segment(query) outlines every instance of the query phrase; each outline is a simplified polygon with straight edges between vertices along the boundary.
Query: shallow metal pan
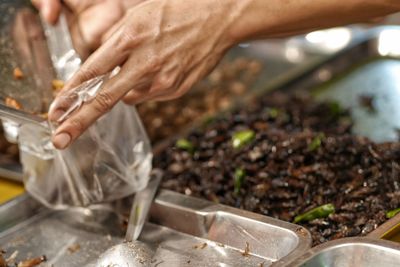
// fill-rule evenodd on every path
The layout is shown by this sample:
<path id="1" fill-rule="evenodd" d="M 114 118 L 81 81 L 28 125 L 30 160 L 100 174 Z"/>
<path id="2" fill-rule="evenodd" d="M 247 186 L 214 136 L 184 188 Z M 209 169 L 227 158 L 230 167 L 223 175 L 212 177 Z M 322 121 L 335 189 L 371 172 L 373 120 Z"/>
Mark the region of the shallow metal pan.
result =
<path id="1" fill-rule="evenodd" d="M 302 227 L 264 216 L 212 203 L 202 200 L 163 190 L 158 195 L 151 209 L 150 222 L 146 224 L 140 240 L 151 246 L 155 251 L 154 262 L 158 266 L 187 266 L 189 261 L 191 266 L 256 266 L 262 263 L 267 266 L 288 256 L 296 257 L 304 253 L 311 245 L 310 233 Z M 94 207 L 90 211 L 86 209 L 54 212 L 43 208 L 29 197 L 24 195 L 0 207 L 0 247 L 7 251 L 7 256 L 18 250 L 18 260 L 45 254 L 48 259 L 47 264 L 57 266 L 83 266 L 92 262 L 109 247 L 123 241 L 124 230 L 120 224 L 121 215 L 116 213 L 115 208 L 107 205 Z M 71 252 L 71 247 L 75 247 L 79 245 L 79 250 Z M 243 254 L 248 243 L 249 255 Z"/>

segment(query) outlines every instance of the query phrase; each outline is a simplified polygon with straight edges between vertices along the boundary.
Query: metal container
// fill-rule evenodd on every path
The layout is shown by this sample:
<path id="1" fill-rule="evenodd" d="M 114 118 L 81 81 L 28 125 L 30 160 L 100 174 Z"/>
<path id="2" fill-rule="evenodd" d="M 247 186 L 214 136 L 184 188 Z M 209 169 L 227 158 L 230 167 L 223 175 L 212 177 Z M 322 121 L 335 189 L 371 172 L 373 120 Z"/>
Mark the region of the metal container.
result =
<path id="1" fill-rule="evenodd" d="M 320 245 L 309 250 L 305 254 L 298 258 L 285 264 L 278 263 L 276 266 L 288 266 L 293 267 L 297 266 L 308 267 L 318 267 L 322 266 L 327 267 L 334 267 L 353 266 L 374 267 L 379 266 L 392 267 L 399 266 L 400 260 L 400 245 L 392 242 L 366 238 L 347 238 L 339 240 L 333 241 Z"/>
<path id="2" fill-rule="evenodd" d="M 153 251 L 153 264 L 159 266 L 180 266 L 184 265 L 197 266 L 257 266 L 261 264 L 268 266 L 289 256 L 297 257 L 306 251 L 311 245 L 310 233 L 303 227 L 256 214 L 216 204 L 164 190 L 159 193 L 151 209 L 150 222 L 146 224 L 139 240 L 147 244 Z M 17 261 L 46 254 L 48 266 L 83 266 L 94 262 L 101 253 L 111 246 L 123 241 L 124 230 L 121 224 L 123 211 L 107 205 L 93 206 L 90 210 L 83 208 L 59 212 L 51 211 L 41 207 L 28 196 L 24 195 L 0 207 L 0 246 L 7 251 L 6 257 L 18 250 Z"/>
<path id="3" fill-rule="evenodd" d="M 46 120 L 39 114 L 46 113 L 53 98 L 53 83 L 55 79 L 67 80 L 77 69 L 82 61 L 72 47 L 72 41 L 70 37 L 67 22 L 65 17 L 62 13 L 56 26 L 51 26 L 42 21 L 29 0 L 5 0 L 0 2 L 0 116 L 6 139 L 12 143 L 17 143 L 20 124 L 25 122 L 36 123 L 41 123 Z M 0 166 L 0 176 L 22 182 L 21 167 L 18 162 L 14 162 Z M 7 106 L 7 99 L 17 103 Z M 19 73 L 18 77 L 15 75 L 17 69 Z"/>
<path id="4" fill-rule="evenodd" d="M 377 142 L 398 141 L 398 129 L 400 129 L 400 89 L 399 77 L 400 65 L 400 51 L 398 44 L 400 40 L 400 27 L 394 26 L 392 27 L 383 27 L 372 29 L 349 47 L 331 56 L 323 62 L 311 68 L 304 73 L 275 85 L 266 87 L 264 92 L 274 89 L 278 90 L 289 91 L 300 89 L 309 89 L 318 99 L 335 101 L 339 103 L 341 107 L 350 109 L 352 118 L 354 122 L 353 133 L 365 136 Z M 371 98 L 371 107 L 366 107 L 360 100 L 361 96 Z"/>

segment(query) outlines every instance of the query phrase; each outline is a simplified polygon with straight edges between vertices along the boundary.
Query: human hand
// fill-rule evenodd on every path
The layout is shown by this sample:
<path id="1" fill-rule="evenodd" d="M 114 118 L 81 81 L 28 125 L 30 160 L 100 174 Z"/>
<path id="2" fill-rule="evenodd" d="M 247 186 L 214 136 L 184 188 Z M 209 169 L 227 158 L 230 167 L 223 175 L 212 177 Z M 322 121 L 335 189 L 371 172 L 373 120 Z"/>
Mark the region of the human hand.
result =
<path id="1" fill-rule="evenodd" d="M 120 25 L 106 42 L 88 58 L 81 68 L 66 85 L 58 97 L 60 99 L 67 94 L 69 90 L 94 77 L 110 72 L 117 66 L 121 66 L 120 72 L 104 84 L 102 89 L 93 101 L 87 103 L 63 122 L 57 129 L 53 137 L 54 146 L 62 150 L 77 138 L 92 124 L 101 116 L 110 110 L 122 98 L 126 103 L 133 104 L 148 100 L 166 100 L 176 98 L 183 94 L 197 81 L 209 73 L 220 60 L 228 48 L 232 46 L 234 42 L 229 35 L 231 23 L 236 19 L 237 9 L 241 7 L 240 1 L 191 0 L 187 1 L 175 0 L 150 0 L 129 10 Z M 53 104 L 49 112 L 49 119 L 55 121 L 60 118 L 66 110 Z"/>
<path id="2" fill-rule="evenodd" d="M 39 11 L 44 20 L 51 24 L 55 24 L 57 21 L 64 3 L 65 6 L 64 11 L 67 17 L 68 22 L 74 46 L 77 51 L 83 59 L 87 58 L 94 50 L 98 48 L 105 39 L 110 28 L 122 18 L 128 8 L 144 1 L 145 0 L 64 0 L 62 5 L 61 0 L 32 0 L 32 2 Z"/>

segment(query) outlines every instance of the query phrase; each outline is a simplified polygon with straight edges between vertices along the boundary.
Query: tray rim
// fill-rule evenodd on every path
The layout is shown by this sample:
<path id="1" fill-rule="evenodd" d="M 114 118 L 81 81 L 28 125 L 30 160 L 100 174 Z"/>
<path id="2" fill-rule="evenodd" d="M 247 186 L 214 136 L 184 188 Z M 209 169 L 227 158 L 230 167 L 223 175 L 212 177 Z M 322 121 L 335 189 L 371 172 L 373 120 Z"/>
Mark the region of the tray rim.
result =
<path id="1" fill-rule="evenodd" d="M 384 223 L 379 226 L 373 231 L 367 235 L 368 237 L 378 239 L 383 239 L 384 235 L 397 228 L 400 228 L 400 213 L 398 214 L 392 218 L 389 219 Z M 388 240 L 386 240 L 394 243 L 398 243 L 399 242 Z"/>
<path id="2" fill-rule="evenodd" d="M 191 201 L 200 206 L 203 205 L 205 206 L 197 211 L 207 216 L 213 214 L 224 213 L 235 216 L 238 216 L 247 220 L 251 220 L 260 223 L 267 224 L 272 227 L 287 231 L 296 236 L 298 240 L 296 247 L 288 254 L 280 259 L 279 261 L 289 256 L 299 256 L 307 249 L 311 247 L 312 243 L 312 239 L 311 234 L 305 227 L 268 216 L 244 210 L 213 202 L 199 198 L 182 194 L 166 189 L 161 189 L 155 200 L 155 205 L 164 202 L 163 198 L 172 197 L 179 197 L 188 200 L 183 203 L 190 203 Z M 191 209 L 191 205 L 180 205 L 181 208 Z"/>
<path id="3" fill-rule="evenodd" d="M 277 262 L 276 267 L 285 267 L 302 266 L 304 263 L 320 253 L 328 249 L 346 245 L 353 244 L 362 244 L 376 246 L 398 251 L 400 255 L 400 244 L 391 241 L 372 238 L 370 237 L 346 237 L 348 238 L 343 238 L 326 242 L 319 245 L 311 248 L 304 253 L 304 254 L 297 258 L 291 257 L 285 262 Z"/>

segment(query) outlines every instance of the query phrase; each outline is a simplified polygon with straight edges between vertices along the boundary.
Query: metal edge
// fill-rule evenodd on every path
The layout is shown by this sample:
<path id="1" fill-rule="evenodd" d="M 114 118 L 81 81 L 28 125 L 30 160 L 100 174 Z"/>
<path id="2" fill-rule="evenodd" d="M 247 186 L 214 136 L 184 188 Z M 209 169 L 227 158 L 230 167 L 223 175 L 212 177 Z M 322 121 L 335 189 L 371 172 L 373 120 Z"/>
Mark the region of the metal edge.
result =
<path id="1" fill-rule="evenodd" d="M 280 230 L 284 229 L 290 232 L 296 236 L 298 240 L 296 247 L 289 253 L 278 260 L 280 262 L 286 262 L 288 259 L 297 257 L 301 255 L 306 251 L 312 246 L 312 237 L 310 232 L 305 227 L 267 216 L 243 210 L 231 207 L 224 205 L 219 204 L 214 206 L 210 209 L 214 212 L 224 212 L 232 214 L 243 217 L 247 219 L 268 224 L 272 226 L 280 228 Z"/>
<path id="2" fill-rule="evenodd" d="M 372 238 L 366 237 L 352 237 L 348 238 L 344 238 L 326 242 L 310 249 L 303 254 L 299 257 L 289 257 L 283 261 L 279 261 L 271 266 L 278 267 L 288 267 L 299 266 L 308 260 L 322 252 L 327 249 L 335 247 L 349 244 L 353 243 L 373 245 L 386 248 L 400 251 L 400 244 L 385 240 L 380 240 Z"/>
<path id="3" fill-rule="evenodd" d="M 163 189 L 158 194 L 154 204 L 150 213 L 150 220 L 156 222 L 160 220 L 164 213 L 169 211 L 161 210 L 160 208 L 167 203 L 169 207 L 177 209 L 177 212 L 185 212 L 190 211 L 187 215 L 203 218 L 202 225 L 204 228 L 199 232 L 193 232 L 193 228 L 192 225 L 185 229 L 174 225 L 166 225 L 175 230 L 192 234 L 192 235 L 201 237 L 203 235 L 207 232 L 207 227 L 212 224 L 212 220 L 214 219 L 216 214 L 224 213 L 240 217 L 250 221 L 262 223 L 288 231 L 296 237 L 298 242 L 295 248 L 288 254 L 279 260 L 281 261 L 288 257 L 295 257 L 299 256 L 311 247 L 312 241 L 310 232 L 305 228 L 301 226 L 263 215 L 215 203 L 202 199 L 184 195 L 173 191 Z M 199 226 L 198 229 L 202 229 Z"/>
<path id="4" fill-rule="evenodd" d="M 400 213 L 394 217 L 390 219 L 378 227 L 373 231 L 369 234 L 367 236 L 371 238 L 377 239 L 381 239 L 387 234 L 396 229 L 398 229 L 400 232 Z M 392 241 L 388 240 L 388 241 L 393 242 L 395 241 Z"/>
<path id="5" fill-rule="evenodd" d="M 0 177 L 5 178 L 3 179 L 9 180 L 13 182 L 22 183 L 23 179 L 22 169 L 21 171 L 22 166 L 20 164 L 17 164 L 13 165 L 11 166 L 13 167 L 7 168 L 3 166 L 0 166 Z"/>
<path id="6" fill-rule="evenodd" d="M 0 206 L 0 233 L 4 232 L 15 225 L 29 219 L 42 212 L 46 210 L 40 203 L 31 198 L 28 194 L 25 193 L 1 205 Z"/>
<path id="7" fill-rule="evenodd" d="M 345 48 L 333 54 L 319 60 L 316 60 L 315 64 L 311 64 L 302 71 L 298 71 L 297 73 L 288 73 L 287 78 L 277 82 L 277 83 L 270 86 L 267 86 L 256 95 L 256 97 L 277 89 L 285 91 L 289 91 L 297 89 L 310 89 L 325 81 L 322 81 L 317 78 L 320 70 L 324 68 L 326 70 L 331 71 L 332 75 L 329 80 L 333 78 L 338 74 L 346 69 L 348 65 L 348 62 L 361 56 L 374 56 L 376 51 L 371 54 L 370 44 L 377 39 L 382 31 L 389 29 L 395 29 L 400 30 L 400 26 L 384 26 L 370 29 L 364 36 L 360 36 L 354 40 Z M 358 52 L 361 48 L 362 53 Z"/>

